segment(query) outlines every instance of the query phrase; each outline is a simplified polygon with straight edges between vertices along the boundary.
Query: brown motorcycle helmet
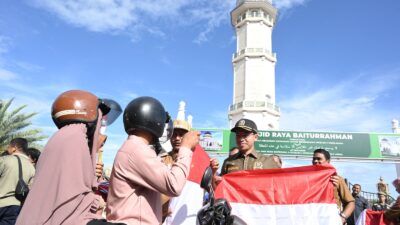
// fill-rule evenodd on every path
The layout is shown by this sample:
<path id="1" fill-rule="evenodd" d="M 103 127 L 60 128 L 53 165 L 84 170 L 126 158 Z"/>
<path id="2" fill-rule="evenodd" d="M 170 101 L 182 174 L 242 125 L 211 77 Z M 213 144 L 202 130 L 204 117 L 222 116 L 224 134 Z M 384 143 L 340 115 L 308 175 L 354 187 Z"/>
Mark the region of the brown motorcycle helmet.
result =
<path id="1" fill-rule="evenodd" d="M 103 112 L 101 105 L 101 101 L 98 97 L 91 93 L 86 91 L 78 90 L 71 90 L 63 93 L 57 97 L 52 106 L 52 113 L 51 111 L 52 118 L 57 127 L 60 128 L 66 125 L 74 123 L 83 123 L 87 124 L 96 122 L 98 117 L 98 111 L 99 107 Z M 109 109 L 104 109 L 103 115 L 108 113 Z"/>

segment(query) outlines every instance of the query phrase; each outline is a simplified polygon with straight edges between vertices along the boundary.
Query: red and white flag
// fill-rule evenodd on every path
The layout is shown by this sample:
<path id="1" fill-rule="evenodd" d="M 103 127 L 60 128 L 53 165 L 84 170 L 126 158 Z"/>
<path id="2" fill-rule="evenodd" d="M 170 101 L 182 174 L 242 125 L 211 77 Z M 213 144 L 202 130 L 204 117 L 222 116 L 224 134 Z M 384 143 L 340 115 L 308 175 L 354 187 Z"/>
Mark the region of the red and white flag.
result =
<path id="1" fill-rule="evenodd" d="M 178 197 L 171 198 L 169 207 L 173 213 L 165 219 L 164 225 L 196 225 L 197 212 L 202 208 L 203 202 L 204 190 L 200 187 L 200 183 L 205 170 L 210 164 L 210 159 L 207 153 L 203 149 L 200 145 L 197 145 L 193 153 L 190 171 L 187 181 L 184 187 L 180 196 Z"/>
<path id="2" fill-rule="evenodd" d="M 382 211 L 374 211 L 367 209 L 360 214 L 360 215 L 357 220 L 356 225 L 385 225 L 383 216 L 384 212 Z"/>
<path id="3" fill-rule="evenodd" d="M 330 181 L 330 177 L 336 173 L 335 167 L 330 166 L 309 166 L 278 169 L 253 170 L 243 171 L 228 174 L 224 176 L 222 181 L 218 186 L 215 193 L 216 198 L 226 198 L 232 207 L 232 214 L 238 216 L 250 225 L 259 225 L 263 224 L 272 225 L 341 225 L 341 220 L 334 196 L 334 189 L 333 185 Z"/>

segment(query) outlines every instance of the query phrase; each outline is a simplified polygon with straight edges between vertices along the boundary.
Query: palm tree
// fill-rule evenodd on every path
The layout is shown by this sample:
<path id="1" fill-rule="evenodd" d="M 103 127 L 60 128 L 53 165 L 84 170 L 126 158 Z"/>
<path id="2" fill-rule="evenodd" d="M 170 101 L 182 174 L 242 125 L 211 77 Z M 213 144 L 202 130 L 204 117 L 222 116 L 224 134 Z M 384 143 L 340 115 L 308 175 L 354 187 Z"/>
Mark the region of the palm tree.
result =
<path id="1" fill-rule="evenodd" d="M 38 146 L 35 142 L 40 141 L 46 138 L 46 136 L 42 135 L 40 129 L 31 129 L 27 128 L 32 124 L 30 119 L 38 113 L 24 113 L 20 112 L 28 105 L 23 105 L 11 110 L 10 107 L 14 99 L 13 98 L 7 101 L 0 100 L 0 154 L 5 150 L 9 143 L 12 139 L 18 137 L 22 137 L 28 139 L 29 145 Z"/>

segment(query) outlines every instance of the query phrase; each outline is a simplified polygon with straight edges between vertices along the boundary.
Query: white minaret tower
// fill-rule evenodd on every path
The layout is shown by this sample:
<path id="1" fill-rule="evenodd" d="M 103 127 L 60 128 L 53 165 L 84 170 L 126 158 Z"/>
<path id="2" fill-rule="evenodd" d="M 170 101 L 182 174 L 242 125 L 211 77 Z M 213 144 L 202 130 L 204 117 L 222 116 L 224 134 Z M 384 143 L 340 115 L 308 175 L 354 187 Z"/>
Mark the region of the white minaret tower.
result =
<path id="1" fill-rule="evenodd" d="M 177 114 L 177 118 L 175 119 L 180 120 L 185 120 L 185 107 L 186 103 L 184 101 L 180 101 L 179 104 L 178 112 Z"/>
<path id="2" fill-rule="evenodd" d="M 237 40 L 237 52 L 233 55 L 234 83 L 234 90 L 233 103 L 229 108 L 228 118 L 229 116 L 230 127 L 234 126 L 236 122 L 242 118 L 247 118 L 253 120 L 257 125 L 259 130 L 274 130 L 279 129 L 280 108 L 275 105 L 275 74 L 276 54 L 272 52 L 272 32 L 276 17 L 277 9 L 273 7 L 270 0 L 237 0 L 236 7 L 231 13 L 231 22 L 235 29 Z"/>

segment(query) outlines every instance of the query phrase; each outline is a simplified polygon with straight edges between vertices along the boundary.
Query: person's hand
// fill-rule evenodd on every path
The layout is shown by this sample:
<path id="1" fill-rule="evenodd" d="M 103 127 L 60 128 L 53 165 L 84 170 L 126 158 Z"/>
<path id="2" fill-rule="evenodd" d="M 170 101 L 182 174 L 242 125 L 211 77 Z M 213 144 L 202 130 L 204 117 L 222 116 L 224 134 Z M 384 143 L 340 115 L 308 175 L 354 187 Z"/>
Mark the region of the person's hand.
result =
<path id="1" fill-rule="evenodd" d="M 167 216 L 171 216 L 173 212 L 172 208 L 169 207 L 168 209 Z"/>
<path id="2" fill-rule="evenodd" d="M 99 203 L 96 213 L 98 215 L 102 215 L 103 212 L 106 206 L 106 203 L 103 198 L 99 195 L 97 195 L 98 199 L 99 199 Z"/>
<path id="3" fill-rule="evenodd" d="M 103 173 L 103 169 L 104 165 L 101 163 L 97 163 L 96 166 L 96 171 L 95 169 L 96 177 L 98 178 L 102 177 Z"/>
<path id="4" fill-rule="evenodd" d="M 330 180 L 337 189 L 339 185 L 339 176 L 338 175 L 334 175 L 330 177 Z"/>
<path id="5" fill-rule="evenodd" d="M 190 149 L 194 150 L 195 146 L 199 143 L 200 137 L 200 132 L 198 131 L 189 131 L 184 135 L 182 140 L 181 143 L 181 147 L 186 147 Z"/>
<path id="6" fill-rule="evenodd" d="M 99 134 L 98 143 L 98 151 L 102 148 L 107 140 L 107 135 Z"/>
<path id="7" fill-rule="evenodd" d="M 215 174 L 219 168 L 219 160 L 216 158 L 211 158 L 210 161 L 210 166 L 212 170 L 213 174 Z"/>
<path id="8" fill-rule="evenodd" d="M 346 222 L 347 222 L 345 218 L 341 217 L 342 224 L 346 224 Z"/>

